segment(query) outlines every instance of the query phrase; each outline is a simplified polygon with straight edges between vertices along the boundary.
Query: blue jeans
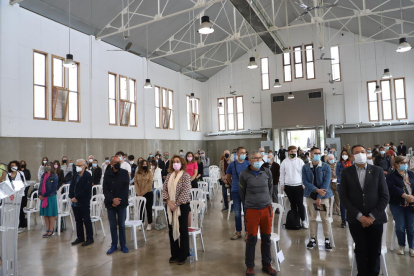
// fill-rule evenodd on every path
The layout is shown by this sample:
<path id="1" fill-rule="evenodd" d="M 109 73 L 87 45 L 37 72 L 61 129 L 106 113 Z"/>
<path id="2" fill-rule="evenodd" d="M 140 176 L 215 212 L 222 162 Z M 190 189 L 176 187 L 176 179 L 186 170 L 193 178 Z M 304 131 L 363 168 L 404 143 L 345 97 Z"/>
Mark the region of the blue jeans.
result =
<path id="1" fill-rule="evenodd" d="M 398 241 L 399 246 L 405 246 L 406 242 L 405 233 L 407 237 L 409 248 L 414 249 L 414 215 L 408 207 L 404 207 L 392 204 L 389 204 L 393 217 L 394 217 L 396 234 Z"/>
<path id="2" fill-rule="evenodd" d="M 341 217 L 342 221 L 346 221 L 346 210 L 342 203 L 340 201 L 340 209 Z M 338 184 L 337 185 L 338 194 L 340 194 L 340 186 L 342 185 Z"/>
<path id="3" fill-rule="evenodd" d="M 229 189 L 225 188 L 225 185 L 221 179 L 220 181 L 222 188 L 222 192 L 223 200 L 225 208 L 226 209 L 228 209 L 228 201 L 227 190 Z"/>
<path id="4" fill-rule="evenodd" d="M 118 236 L 117 225 L 119 228 L 119 242 L 120 246 L 125 246 L 126 242 L 125 222 L 126 218 L 126 207 L 118 207 L 116 208 L 107 208 L 108 218 L 110 226 L 111 235 L 112 241 L 112 246 L 117 246 L 118 244 Z"/>
<path id="5" fill-rule="evenodd" d="M 238 191 L 236 192 L 232 191 L 231 193 L 233 202 L 234 212 L 235 216 L 235 220 L 236 232 L 241 232 L 242 230 L 241 210 L 241 200 L 240 195 Z"/>

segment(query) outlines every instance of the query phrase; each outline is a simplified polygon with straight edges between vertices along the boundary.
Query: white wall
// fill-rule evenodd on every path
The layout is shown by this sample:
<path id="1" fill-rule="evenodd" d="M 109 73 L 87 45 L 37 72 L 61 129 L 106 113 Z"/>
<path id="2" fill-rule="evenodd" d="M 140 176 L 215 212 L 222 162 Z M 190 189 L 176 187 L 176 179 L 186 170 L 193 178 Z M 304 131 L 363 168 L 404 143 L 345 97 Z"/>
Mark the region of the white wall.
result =
<path id="1" fill-rule="evenodd" d="M 244 95 L 245 111 L 245 129 L 271 128 L 272 124 L 271 117 L 271 94 L 285 92 L 323 88 L 326 104 L 326 117 L 328 125 L 333 124 L 369 122 L 367 101 L 366 81 L 379 80 L 383 73 L 384 68 L 389 68 L 394 77 L 406 77 L 408 119 L 414 122 L 414 109 L 409 109 L 414 103 L 414 97 L 410 94 L 414 89 L 414 83 L 412 79 L 414 72 L 414 51 L 403 53 L 396 53 L 397 43 L 379 42 L 375 43 L 376 49 L 377 70 L 375 70 L 375 58 L 374 43 L 355 45 L 356 39 L 351 33 L 341 32 L 338 36 L 332 37 L 338 30 L 331 29 L 332 40 L 331 45 L 340 45 L 341 65 L 343 80 L 332 85 L 328 83 L 328 77 L 327 73 L 331 73 L 330 61 L 316 61 L 316 80 L 294 79 L 292 83 L 283 83 L 282 56 L 277 55 L 277 70 L 275 63 L 275 57 L 264 43 L 258 45 L 257 54 L 261 57 L 269 57 L 270 77 L 270 83 L 271 89 L 267 91 L 261 91 L 260 69 L 251 70 L 247 68 L 248 60 L 252 52 L 247 53 L 232 64 L 226 67 L 207 81 L 211 107 L 211 132 L 218 132 L 217 98 L 230 96 L 228 85 L 232 85 L 232 90 L 236 90 L 238 95 Z M 307 27 L 303 28 L 290 28 L 290 46 L 313 43 L 316 48 L 318 44 L 315 35 L 315 29 Z M 279 78 L 282 84 L 282 88 L 273 88 L 274 78 Z M 232 139 L 254 138 L 249 136 L 231 136 Z M 319 59 L 321 52 L 315 49 L 315 59 Z M 336 88 L 334 92 L 345 96 L 332 96 L 332 87 Z M 330 56 L 329 47 L 325 47 L 326 57 Z M 253 100 L 262 104 L 251 104 L 252 96 L 256 98 Z M 229 139 L 229 136 L 223 136 L 222 139 Z M 395 106 L 393 106 L 395 119 Z M 260 59 L 256 57 L 258 64 Z M 386 56 L 387 66 L 385 61 Z"/>
<path id="2" fill-rule="evenodd" d="M 201 132 L 187 131 L 186 114 L 186 95 L 192 93 L 191 81 L 188 77 L 154 63 L 149 63 L 149 76 L 153 85 L 162 86 L 174 90 L 175 130 L 155 129 L 154 90 L 147 90 L 142 88 L 146 75 L 146 60 L 126 52 L 116 52 L 107 50 L 116 48 L 95 38 L 73 30 L 71 32 L 71 52 L 74 56 L 75 61 L 80 62 L 81 123 L 51 121 L 51 106 L 49 102 L 49 120 L 33 120 L 33 49 L 49 53 L 49 69 L 48 82 L 51 86 L 51 54 L 63 57 L 68 53 L 68 28 L 58 23 L 21 8 L 17 5 L 12 6 L 6 1 L 0 1 L 0 57 L 1 61 L 0 82 L 0 136 L 21 137 L 89 138 L 146 139 L 203 140 L 203 134 L 207 129 L 204 121 L 205 105 L 207 98 L 204 92 L 204 84 L 194 80 L 194 94 L 201 99 Z M 138 127 L 132 127 L 110 126 L 108 120 L 108 71 L 123 75 L 137 80 L 137 117 Z M 50 100 L 51 91 L 50 86 L 48 91 Z"/>

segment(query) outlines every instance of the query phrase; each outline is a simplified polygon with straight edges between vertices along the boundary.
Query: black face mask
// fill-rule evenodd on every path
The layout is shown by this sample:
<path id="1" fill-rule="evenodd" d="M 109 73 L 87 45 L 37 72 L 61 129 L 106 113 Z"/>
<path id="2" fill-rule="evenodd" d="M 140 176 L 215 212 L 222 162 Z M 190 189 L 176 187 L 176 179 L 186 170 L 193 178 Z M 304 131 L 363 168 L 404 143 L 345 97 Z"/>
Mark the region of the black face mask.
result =
<path id="1" fill-rule="evenodd" d="M 195 160 L 199 160 L 199 157 L 195 157 Z"/>
<path id="2" fill-rule="evenodd" d="M 400 145 L 403 145 L 403 143 L 400 143 Z"/>
<path id="3" fill-rule="evenodd" d="M 225 158 L 229 158 L 230 155 L 227 153 L 225 154 Z"/>
<path id="4" fill-rule="evenodd" d="M 146 166 L 142 166 L 143 170 L 146 171 L 148 167 Z"/>
<path id="5" fill-rule="evenodd" d="M 113 169 L 120 170 L 121 166 L 120 163 L 116 163 L 113 167 L 115 168 Z"/>
<path id="6" fill-rule="evenodd" d="M 289 154 L 289 155 L 291 158 L 295 158 L 296 156 L 296 154 L 292 153 L 293 154 Z"/>
<path id="7" fill-rule="evenodd" d="M 25 164 L 20 166 L 22 167 L 20 168 L 24 168 L 22 169 L 26 168 L 26 165 Z"/>
<path id="8" fill-rule="evenodd" d="M 62 163 L 67 163 L 67 160 L 62 160 Z"/>

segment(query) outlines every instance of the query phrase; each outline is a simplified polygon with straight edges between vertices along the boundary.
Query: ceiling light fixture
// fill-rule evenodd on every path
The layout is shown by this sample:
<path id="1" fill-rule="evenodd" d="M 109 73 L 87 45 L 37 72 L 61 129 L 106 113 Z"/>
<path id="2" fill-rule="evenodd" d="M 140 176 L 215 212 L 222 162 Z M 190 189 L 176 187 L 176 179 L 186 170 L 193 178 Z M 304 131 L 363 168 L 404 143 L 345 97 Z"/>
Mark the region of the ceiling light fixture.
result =
<path id="1" fill-rule="evenodd" d="M 198 33 L 207 35 L 213 33 L 214 31 L 213 26 L 212 28 L 212 23 L 210 21 L 209 16 L 202 16 L 201 19 L 201 23 L 198 29 Z"/>
<path id="2" fill-rule="evenodd" d="M 389 69 L 387 68 L 388 69 L 384 69 L 384 75 L 383 73 L 382 79 L 388 79 L 392 78 L 392 74 L 391 74 Z"/>
<path id="3" fill-rule="evenodd" d="M 254 69 L 258 68 L 258 66 L 255 60 L 255 57 L 250 57 L 249 61 L 250 59 L 250 61 L 247 67 L 249 69 Z"/>
<path id="4" fill-rule="evenodd" d="M 406 52 L 412 49 L 411 45 L 407 42 L 407 38 L 403 37 L 404 38 L 400 38 L 398 47 L 396 51 L 396 52 L 401 53 Z"/>
<path id="5" fill-rule="evenodd" d="M 71 39 L 70 35 L 71 31 L 71 18 L 70 14 L 71 6 L 71 1 L 69 0 L 69 10 L 68 14 L 69 18 L 69 52 L 66 56 L 66 58 L 63 63 L 63 66 L 66 68 L 74 68 L 77 66 L 76 62 L 74 62 L 72 53 L 71 55 L 70 52 L 70 45 Z"/>
<path id="6" fill-rule="evenodd" d="M 375 94 L 382 93 L 382 91 L 379 85 L 376 85 L 376 88 L 374 92 Z"/>
<path id="7" fill-rule="evenodd" d="M 196 101 L 196 97 L 195 97 L 194 93 L 191 93 L 189 99 L 191 101 Z"/>
<path id="8" fill-rule="evenodd" d="M 146 58 L 147 72 L 147 77 L 148 77 L 148 62 L 149 64 L 148 55 L 148 25 L 146 25 L 146 38 L 147 54 Z M 151 78 L 147 78 L 144 85 L 144 89 L 149 89 L 153 88 L 152 84 L 151 83 L 150 79 Z"/>
<path id="9" fill-rule="evenodd" d="M 281 87 L 281 82 L 280 84 L 279 79 L 275 79 L 275 81 L 273 87 L 277 88 Z"/>
<path id="10" fill-rule="evenodd" d="M 290 99 L 294 99 L 295 98 L 293 92 L 289 92 L 288 97 L 286 98 Z"/>

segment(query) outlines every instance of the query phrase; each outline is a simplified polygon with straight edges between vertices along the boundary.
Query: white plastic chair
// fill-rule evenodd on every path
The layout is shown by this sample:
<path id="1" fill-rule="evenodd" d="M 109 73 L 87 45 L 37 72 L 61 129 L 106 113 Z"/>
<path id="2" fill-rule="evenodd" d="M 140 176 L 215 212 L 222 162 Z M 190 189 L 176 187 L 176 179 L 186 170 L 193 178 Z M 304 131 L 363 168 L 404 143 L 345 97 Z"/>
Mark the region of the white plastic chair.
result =
<path id="1" fill-rule="evenodd" d="M 154 197 L 152 209 L 154 212 L 155 221 L 158 216 L 158 212 L 160 211 L 163 211 L 165 216 L 166 222 L 167 220 L 167 215 L 165 207 L 163 202 L 162 195 L 162 189 L 155 189 L 153 193 L 154 193 Z"/>
<path id="2" fill-rule="evenodd" d="M 397 238 L 396 233 L 395 224 L 395 220 L 393 220 L 392 235 L 390 247 L 390 250 L 394 251 L 392 250 L 394 250 L 394 246 Z"/>
<path id="3" fill-rule="evenodd" d="M 284 213 L 284 209 L 282 205 L 277 203 L 272 203 L 273 213 L 272 225 L 271 242 L 271 248 L 273 253 L 273 257 L 274 263 L 276 267 L 276 271 L 280 271 L 280 267 L 278 258 L 277 253 L 280 247 L 280 243 L 279 245 L 281 233 L 282 219 Z M 277 232 L 274 232 L 275 225 L 274 222 L 275 217 L 277 208 L 278 210 L 279 208 L 279 216 L 278 221 Z"/>
<path id="4" fill-rule="evenodd" d="M 203 201 L 203 190 L 201 189 L 197 189 L 193 188 L 190 190 L 191 194 L 191 201 Z"/>
<path id="5" fill-rule="evenodd" d="M 331 224 L 330 231 L 330 240 L 332 247 L 335 247 L 335 245 L 333 233 L 332 227 L 333 219 L 333 212 L 334 200 L 334 196 L 333 196 L 331 197 L 330 198 L 330 202 L 329 219 L 329 223 Z M 320 216 L 320 212 L 318 210 L 317 212 L 317 216 L 316 221 L 322 223 L 322 220 Z"/>
<path id="6" fill-rule="evenodd" d="M 195 260 L 197 261 L 198 260 L 197 247 L 196 239 L 197 235 L 200 235 L 202 246 L 203 251 L 205 251 L 205 248 L 202 233 L 202 221 L 204 216 L 202 210 L 206 209 L 205 208 L 205 203 L 201 201 L 190 201 L 190 206 L 192 211 L 191 214 L 191 226 L 188 227 L 189 235 L 191 238 L 194 250 L 195 256 Z"/>
<path id="7" fill-rule="evenodd" d="M 229 207 L 228 212 L 227 220 L 229 220 L 232 206 L 233 205 L 233 201 L 232 199 L 229 203 Z M 241 205 L 241 216 L 244 216 L 244 210 L 242 202 Z"/>
<path id="8" fill-rule="evenodd" d="M 70 217 L 72 228 L 74 231 L 74 227 L 73 220 L 71 210 L 71 204 L 69 198 L 69 191 L 68 189 L 66 193 L 61 193 L 62 191 L 63 185 L 59 190 L 57 194 L 60 197 L 56 198 L 58 199 L 58 216 L 57 220 L 58 230 L 58 235 L 60 235 L 61 229 L 61 218 L 64 217 Z"/>
<path id="9" fill-rule="evenodd" d="M 129 188 L 129 197 L 136 197 L 135 187 L 134 185 L 130 185 Z"/>
<path id="10" fill-rule="evenodd" d="M 209 196 L 210 204 L 212 199 L 211 196 L 211 194 L 210 194 L 208 186 L 209 186 L 208 183 L 209 182 L 201 181 L 199 182 L 198 183 L 199 189 L 202 189 L 203 191 L 203 202 L 205 202 L 206 203 L 206 207 L 207 209 L 207 196 Z"/>
<path id="11" fill-rule="evenodd" d="M 101 215 L 104 202 L 104 195 L 102 194 L 98 194 L 94 196 L 93 195 L 90 202 L 91 210 L 91 222 L 92 222 L 94 226 L 95 233 L 97 236 L 97 233 L 96 222 L 100 222 L 104 237 L 105 235 L 106 237 L 104 229 Z"/>
<path id="12" fill-rule="evenodd" d="M 94 195 L 103 194 L 103 190 L 102 185 L 95 185 L 93 186 L 92 187 L 92 195 Z"/>
<path id="13" fill-rule="evenodd" d="M 37 198 L 38 192 L 39 191 L 34 191 L 31 196 L 30 199 L 29 203 L 29 207 L 24 207 L 23 210 L 24 213 L 27 214 L 27 226 L 28 230 L 30 230 L 31 220 L 31 214 L 35 215 L 34 216 L 35 225 L 37 225 L 36 214 L 37 213 L 40 211 L 40 202 L 41 202 L 39 198 Z M 42 226 L 43 224 L 43 219 L 42 221 Z M 35 197 L 36 195 L 36 199 Z"/>
<path id="14" fill-rule="evenodd" d="M 132 229 L 131 233 L 131 237 L 134 241 L 134 248 L 136 249 L 138 248 L 137 241 L 137 230 L 136 232 L 137 227 L 141 226 L 142 231 L 144 239 L 145 243 L 146 242 L 146 238 L 144 224 L 142 220 L 141 219 L 141 209 L 144 215 L 145 215 L 146 210 L 145 206 L 146 202 L 146 198 L 144 197 L 140 197 L 136 196 L 130 198 L 129 201 L 131 205 L 129 205 L 127 206 L 126 215 L 125 227 L 131 227 Z M 132 206 L 134 208 L 133 217 L 132 221 L 130 218 L 130 207 Z"/>

